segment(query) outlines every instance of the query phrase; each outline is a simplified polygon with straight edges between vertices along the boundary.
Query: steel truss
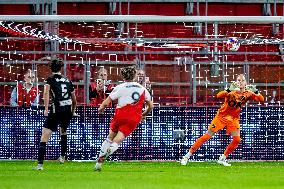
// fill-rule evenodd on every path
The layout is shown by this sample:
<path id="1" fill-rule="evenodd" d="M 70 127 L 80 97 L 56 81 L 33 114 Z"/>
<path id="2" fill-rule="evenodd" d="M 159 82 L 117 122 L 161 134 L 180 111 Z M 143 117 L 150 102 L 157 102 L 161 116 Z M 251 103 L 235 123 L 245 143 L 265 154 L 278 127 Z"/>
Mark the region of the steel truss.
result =
<path id="1" fill-rule="evenodd" d="M 204 22 L 207 27 L 207 23 L 214 23 L 217 32 L 218 24 L 239 23 L 246 23 L 261 24 L 265 23 L 274 24 L 284 24 L 284 17 L 280 16 L 192 16 L 163 16 L 141 15 L 60 15 L 0 15 L 0 20 L 4 21 L 25 22 L 107 22 L 146 23 L 153 22 L 174 23 L 179 22 L 190 23 L 197 23 Z M 203 55 L 211 55 L 217 58 L 218 55 L 222 56 L 227 55 L 252 55 L 281 55 L 281 52 L 217 52 L 216 47 L 212 52 L 199 52 L 181 51 L 177 52 L 163 51 L 154 52 L 120 51 L 85 51 L 81 52 L 75 51 L 59 51 L 55 50 L 35 51 L 1 51 L 0 54 L 44 54 L 49 55 L 64 54 L 65 72 L 66 73 L 66 64 L 75 64 L 82 63 L 84 66 L 84 81 L 75 83 L 76 85 L 85 85 L 86 103 L 89 104 L 88 100 L 90 77 L 90 65 L 118 65 L 133 64 L 133 61 L 89 61 L 84 59 L 76 61 L 66 61 L 66 54 L 80 54 L 84 55 L 93 54 L 131 54 L 143 56 L 147 54 L 172 54 L 180 56 L 188 56 L 196 54 Z M 149 3 L 163 3 L 167 2 L 174 3 L 180 2 L 189 3 L 209 3 L 213 2 L 228 3 L 274 3 L 275 6 L 275 0 L 190 0 L 192 1 L 184 0 L 105 0 L 46 0 L 42 1 L 34 0 L 20 0 L 16 1 L 0 0 L 0 4 L 32 4 L 51 3 L 56 10 L 58 8 L 53 5 L 63 2 L 75 2 L 79 3 L 90 2 L 123 3 L 121 2 L 134 3 L 138 2 Z M 179 61 L 147 61 L 142 59 L 139 64 L 147 65 L 151 64 L 164 65 L 187 65 L 191 68 L 189 72 L 191 79 L 190 83 L 167 83 L 155 82 L 151 84 L 154 86 L 170 86 L 174 85 L 179 86 L 190 87 L 193 100 L 193 105 L 196 104 L 196 87 L 201 86 L 206 87 L 210 86 L 219 87 L 224 87 L 229 84 L 225 80 L 223 74 L 223 81 L 218 83 L 211 83 L 207 81 L 198 81 L 196 74 L 196 65 L 216 65 L 220 66 L 224 65 L 217 62 L 201 61 L 189 61 L 181 64 Z M 145 43 L 149 42 L 160 43 L 211 43 L 215 44 L 222 43 L 227 39 L 218 37 L 216 32 L 216 36 L 212 38 L 194 39 L 155 39 L 147 38 L 103 39 L 101 40 L 117 43 L 125 42 L 130 40 L 130 43 Z M 225 64 L 239 66 L 244 64 L 244 72 L 247 72 L 249 80 L 249 65 L 284 65 L 284 62 L 225 62 Z M 32 64 L 36 70 L 38 64 L 46 64 L 46 61 L 35 61 L 9 60 L 3 59 L 3 63 L 12 65 L 17 64 Z M 264 87 L 283 87 L 284 83 L 257 83 L 257 86 Z M 12 37 L 3 39 L 6 40 L 41 40 L 43 39 L 25 38 L 20 38 Z M 15 85 L 17 82 L 0 82 L 0 85 Z M 283 44 L 283 40 L 276 42 L 272 40 L 271 44 Z M 283 3 L 283 0 L 278 0 L 277 3 Z M 241 39 L 245 45 L 246 41 Z M 93 39 L 98 41 L 101 39 Z M 38 83 L 41 85 L 44 83 Z"/>

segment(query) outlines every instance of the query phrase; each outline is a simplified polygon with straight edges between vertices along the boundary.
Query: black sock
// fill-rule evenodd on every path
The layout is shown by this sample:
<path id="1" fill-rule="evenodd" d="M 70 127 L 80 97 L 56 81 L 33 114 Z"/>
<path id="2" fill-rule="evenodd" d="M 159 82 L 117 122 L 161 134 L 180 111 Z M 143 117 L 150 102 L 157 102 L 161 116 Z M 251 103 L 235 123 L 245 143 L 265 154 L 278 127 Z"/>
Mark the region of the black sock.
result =
<path id="1" fill-rule="evenodd" d="M 65 156 L 66 155 L 67 147 L 67 135 L 61 135 L 61 156 Z"/>
<path id="2" fill-rule="evenodd" d="M 39 146 L 38 155 L 38 164 L 43 164 L 44 157 L 46 152 L 46 142 L 40 142 Z"/>

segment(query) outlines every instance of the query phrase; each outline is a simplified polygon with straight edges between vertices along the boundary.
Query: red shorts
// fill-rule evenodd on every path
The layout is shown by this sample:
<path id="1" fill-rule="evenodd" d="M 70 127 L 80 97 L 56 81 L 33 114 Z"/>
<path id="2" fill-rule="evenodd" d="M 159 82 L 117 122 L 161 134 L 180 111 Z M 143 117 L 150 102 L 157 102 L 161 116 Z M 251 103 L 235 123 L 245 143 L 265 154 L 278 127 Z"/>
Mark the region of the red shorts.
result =
<path id="1" fill-rule="evenodd" d="M 130 135 L 137 127 L 139 123 L 137 123 L 137 122 L 124 119 L 119 119 L 119 120 L 114 118 L 111 122 L 110 124 L 110 128 L 113 132 L 117 133 L 118 131 L 122 132 L 125 136 L 126 137 Z"/>

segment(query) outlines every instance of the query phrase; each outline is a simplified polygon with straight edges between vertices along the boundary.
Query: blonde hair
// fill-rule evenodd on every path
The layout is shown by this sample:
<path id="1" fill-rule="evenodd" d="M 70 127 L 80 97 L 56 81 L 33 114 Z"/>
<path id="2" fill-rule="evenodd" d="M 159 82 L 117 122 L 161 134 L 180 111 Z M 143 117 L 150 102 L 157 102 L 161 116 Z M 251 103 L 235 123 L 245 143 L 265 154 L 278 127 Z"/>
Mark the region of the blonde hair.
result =
<path id="1" fill-rule="evenodd" d="M 237 78 L 241 77 L 245 79 L 246 81 L 246 78 L 244 74 L 239 74 L 237 77 Z"/>
<path id="2" fill-rule="evenodd" d="M 97 73 L 99 74 L 100 73 L 106 72 L 107 74 L 107 70 L 103 67 L 99 69 Z"/>
<path id="3" fill-rule="evenodd" d="M 239 74 L 238 77 L 245 77 L 245 75 L 243 74 Z"/>

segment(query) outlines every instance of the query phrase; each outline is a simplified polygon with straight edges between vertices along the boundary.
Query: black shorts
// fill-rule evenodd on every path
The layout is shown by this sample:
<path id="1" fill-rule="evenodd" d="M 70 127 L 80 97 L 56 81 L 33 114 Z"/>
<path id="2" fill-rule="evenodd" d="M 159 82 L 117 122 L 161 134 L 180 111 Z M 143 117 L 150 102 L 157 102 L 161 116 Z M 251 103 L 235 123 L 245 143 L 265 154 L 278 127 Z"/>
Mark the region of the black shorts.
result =
<path id="1" fill-rule="evenodd" d="M 59 125 L 62 129 L 67 130 L 68 127 L 71 119 L 72 119 L 72 113 L 70 112 L 65 113 L 61 112 L 59 113 L 49 113 L 49 114 L 43 126 L 43 127 L 51 130 L 55 132 L 56 130 L 57 132 L 57 128 Z"/>

